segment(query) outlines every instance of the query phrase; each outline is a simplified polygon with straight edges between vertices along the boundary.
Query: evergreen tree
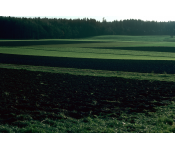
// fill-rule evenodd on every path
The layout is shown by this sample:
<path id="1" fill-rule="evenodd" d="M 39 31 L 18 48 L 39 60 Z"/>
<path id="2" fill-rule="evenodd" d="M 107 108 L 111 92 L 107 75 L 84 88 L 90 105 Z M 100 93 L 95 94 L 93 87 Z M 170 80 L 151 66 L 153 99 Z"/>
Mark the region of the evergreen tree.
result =
<path id="1" fill-rule="evenodd" d="M 55 19 L 41 18 L 26 18 L 4 17 L 0 17 L 0 39 L 46 39 L 51 38 L 49 39 L 60 38 L 79 38 L 91 36 L 104 35 L 160 35 L 169 35 L 173 38 L 175 27 L 175 22 L 165 22 L 145 21 L 133 19 L 120 21 L 116 20 L 112 22 L 107 22 L 103 16 L 102 22 L 97 21 L 94 19 L 85 18 L 83 19 L 74 19 L 76 20 L 68 19 L 70 20 L 64 19 L 59 19 L 53 18 Z"/>

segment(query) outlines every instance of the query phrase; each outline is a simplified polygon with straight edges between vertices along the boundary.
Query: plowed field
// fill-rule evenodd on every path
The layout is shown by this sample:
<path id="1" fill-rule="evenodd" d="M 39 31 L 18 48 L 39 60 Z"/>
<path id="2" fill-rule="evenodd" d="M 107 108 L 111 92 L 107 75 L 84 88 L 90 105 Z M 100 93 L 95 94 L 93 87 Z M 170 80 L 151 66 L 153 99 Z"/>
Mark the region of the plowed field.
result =
<path id="1" fill-rule="evenodd" d="M 146 112 L 150 111 L 154 112 L 156 106 L 168 105 L 172 101 L 175 94 L 175 84 L 172 82 L 148 81 L 144 80 L 136 80 L 113 77 L 100 77 L 84 76 L 64 74 L 59 74 L 39 72 L 35 72 L 23 70 L 0 69 L 0 122 L 3 123 L 13 124 L 16 120 L 15 115 L 22 114 L 30 114 L 34 120 L 42 120 L 45 118 L 59 119 L 59 114 L 63 113 L 67 116 L 75 118 L 82 118 L 90 115 L 91 116 L 100 115 L 104 117 L 110 115 L 110 116 L 120 118 L 120 114 L 124 111 L 127 113 L 138 112 Z"/>

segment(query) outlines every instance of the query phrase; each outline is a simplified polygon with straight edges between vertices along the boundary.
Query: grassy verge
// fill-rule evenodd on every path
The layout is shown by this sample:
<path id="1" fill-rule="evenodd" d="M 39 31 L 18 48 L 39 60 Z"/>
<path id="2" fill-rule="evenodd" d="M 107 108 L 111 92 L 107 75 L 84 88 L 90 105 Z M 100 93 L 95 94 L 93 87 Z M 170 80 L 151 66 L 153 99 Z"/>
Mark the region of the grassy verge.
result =
<path id="1" fill-rule="evenodd" d="M 173 101 L 172 104 L 168 106 L 164 107 L 158 107 L 156 113 L 151 112 L 147 112 L 147 114 L 141 113 L 135 113 L 129 114 L 129 115 L 123 112 L 120 118 L 115 118 L 108 116 L 91 116 L 81 119 L 75 119 L 68 117 L 67 118 L 64 114 L 60 114 L 60 119 L 55 121 L 47 118 L 41 122 L 33 120 L 30 116 L 25 116 L 21 115 L 17 116 L 19 119 L 13 126 L 11 125 L 0 125 L 0 132 L 3 133 L 174 133 L 175 131 L 175 104 Z"/>
<path id="2" fill-rule="evenodd" d="M 175 82 L 175 75 L 173 74 L 168 74 L 165 72 L 162 74 L 157 74 L 153 72 L 151 73 L 146 73 L 130 72 L 116 71 L 98 70 L 86 69 L 68 68 L 53 67 L 39 66 L 22 65 L 8 64 L 0 64 L 0 68 L 18 69 L 23 69 L 31 71 L 38 71 L 56 73 L 66 73 L 76 75 L 84 75 L 95 76 L 112 77 L 119 77 L 131 79 L 143 80 L 160 81 Z"/>

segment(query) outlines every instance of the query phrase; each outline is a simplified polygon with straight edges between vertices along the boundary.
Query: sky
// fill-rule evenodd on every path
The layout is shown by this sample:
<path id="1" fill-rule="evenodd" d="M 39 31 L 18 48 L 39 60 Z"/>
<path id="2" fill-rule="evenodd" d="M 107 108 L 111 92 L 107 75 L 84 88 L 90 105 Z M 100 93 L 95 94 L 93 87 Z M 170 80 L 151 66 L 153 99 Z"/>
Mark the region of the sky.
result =
<path id="1" fill-rule="evenodd" d="M 45 18 L 58 18 L 58 19 L 60 18 L 65 19 L 63 18 L 68 19 L 84 19 L 82 18 L 94 19 L 101 22 L 103 19 L 103 17 L 105 18 L 107 22 L 111 22 L 115 20 L 120 21 L 120 20 L 133 19 L 139 19 L 145 21 L 153 21 L 162 22 L 175 21 L 175 16 L 11 16 L 12 17 L 18 17 L 22 18 L 20 17 L 29 18 L 33 18 L 38 17 L 43 18 L 47 17 Z"/>

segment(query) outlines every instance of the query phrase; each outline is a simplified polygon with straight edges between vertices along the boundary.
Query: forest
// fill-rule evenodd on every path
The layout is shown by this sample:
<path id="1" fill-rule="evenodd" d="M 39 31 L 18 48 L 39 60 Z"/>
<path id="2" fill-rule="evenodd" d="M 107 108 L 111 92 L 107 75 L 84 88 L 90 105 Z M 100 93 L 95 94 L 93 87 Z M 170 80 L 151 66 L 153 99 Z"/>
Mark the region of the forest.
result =
<path id="1" fill-rule="evenodd" d="M 67 39 L 82 38 L 101 35 L 170 35 L 172 38 L 174 33 L 175 27 L 175 21 L 164 22 L 150 21 L 146 21 L 134 19 L 120 20 L 121 21 L 116 20 L 108 23 L 104 17 L 102 22 L 91 19 L 86 18 L 82 19 L 63 19 L 59 18 L 59 19 L 55 18 L 51 19 L 47 18 L 26 18 L 8 17 L 0 16 L 0 39 Z"/>

